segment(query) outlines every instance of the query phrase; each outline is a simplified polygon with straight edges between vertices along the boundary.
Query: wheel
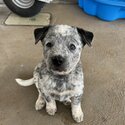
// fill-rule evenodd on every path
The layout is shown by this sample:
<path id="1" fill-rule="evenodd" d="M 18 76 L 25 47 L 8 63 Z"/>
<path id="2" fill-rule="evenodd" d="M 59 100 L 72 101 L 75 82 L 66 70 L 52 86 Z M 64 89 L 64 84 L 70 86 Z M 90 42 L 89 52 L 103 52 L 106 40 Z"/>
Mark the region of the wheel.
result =
<path id="1" fill-rule="evenodd" d="M 36 15 L 39 11 L 40 13 L 41 8 L 43 7 L 44 3 L 37 0 L 4 0 L 4 2 L 10 10 L 16 14 L 20 15 L 18 16 L 26 17 L 30 17 Z"/>

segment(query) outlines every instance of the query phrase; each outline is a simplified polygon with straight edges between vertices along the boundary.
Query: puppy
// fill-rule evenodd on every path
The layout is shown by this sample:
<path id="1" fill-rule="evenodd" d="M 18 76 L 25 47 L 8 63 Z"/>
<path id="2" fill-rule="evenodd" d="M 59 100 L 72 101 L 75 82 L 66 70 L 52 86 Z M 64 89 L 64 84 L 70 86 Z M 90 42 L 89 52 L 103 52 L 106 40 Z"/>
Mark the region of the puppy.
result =
<path id="1" fill-rule="evenodd" d="M 35 39 L 35 44 L 37 44 L 40 40 L 43 46 L 43 53 L 44 57 L 43 61 L 38 64 L 35 68 L 33 75 L 33 78 L 26 80 L 16 79 L 17 83 L 18 83 L 23 86 L 28 86 L 34 84 L 35 84 L 37 89 L 38 89 L 39 95 L 35 105 L 36 110 L 39 110 L 43 108 L 46 103 L 46 110 L 49 115 L 53 115 L 56 113 L 57 109 L 56 104 L 56 100 L 63 102 L 64 102 L 64 104 L 70 103 L 71 105 L 73 119 L 77 122 L 79 122 L 83 121 L 83 114 L 81 106 L 81 99 L 83 94 L 84 82 L 84 78 L 81 64 L 80 59 L 82 49 L 86 44 L 91 47 L 91 43 L 93 38 L 93 33 L 80 28 L 75 27 L 66 25 L 56 25 L 52 26 L 48 26 L 41 28 L 35 29 L 34 33 Z"/>

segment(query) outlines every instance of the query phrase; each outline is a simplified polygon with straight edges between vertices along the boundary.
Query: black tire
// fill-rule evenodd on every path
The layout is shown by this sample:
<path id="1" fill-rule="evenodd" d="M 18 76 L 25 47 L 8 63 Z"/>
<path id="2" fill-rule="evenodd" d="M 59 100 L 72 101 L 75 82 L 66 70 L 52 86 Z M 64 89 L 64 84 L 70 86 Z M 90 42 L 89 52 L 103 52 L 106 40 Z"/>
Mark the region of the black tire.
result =
<path id="1" fill-rule="evenodd" d="M 40 11 L 44 4 L 44 2 L 42 2 L 35 0 L 34 4 L 30 7 L 25 9 L 23 8 L 18 7 L 15 3 L 14 5 L 14 2 L 11 0 L 3 0 L 6 5 L 11 11 L 20 16 L 25 17 L 31 17 L 35 15 L 40 12 Z"/>

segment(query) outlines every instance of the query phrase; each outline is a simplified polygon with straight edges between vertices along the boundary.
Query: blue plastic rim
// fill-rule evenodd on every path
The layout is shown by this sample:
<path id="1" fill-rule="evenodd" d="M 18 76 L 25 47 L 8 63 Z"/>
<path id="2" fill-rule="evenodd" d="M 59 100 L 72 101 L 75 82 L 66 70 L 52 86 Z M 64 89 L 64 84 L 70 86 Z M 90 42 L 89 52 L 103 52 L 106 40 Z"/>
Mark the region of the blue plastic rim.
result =
<path id="1" fill-rule="evenodd" d="M 125 18 L 125 0 L 78 0 L 79 6 L 88 14 L 94 16 L 96 16 L 101 19 L 107 21 L 113 21 L 117 19 L 124 18 Z"/>

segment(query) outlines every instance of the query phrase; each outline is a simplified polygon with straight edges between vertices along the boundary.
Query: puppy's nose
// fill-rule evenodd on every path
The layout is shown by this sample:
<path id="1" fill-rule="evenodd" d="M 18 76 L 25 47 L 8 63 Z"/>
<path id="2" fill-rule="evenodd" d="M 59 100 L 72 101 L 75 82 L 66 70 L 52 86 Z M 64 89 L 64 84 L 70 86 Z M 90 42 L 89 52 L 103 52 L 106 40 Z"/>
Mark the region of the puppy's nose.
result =
<path id="1" fill-rule="evenodd" d="M 52 57 L 52 62 L 54 66 L 59 67 L 63 65 L 65 61 L 65 57 L 64 59 L 61 55 L 56 56 Z"/>

